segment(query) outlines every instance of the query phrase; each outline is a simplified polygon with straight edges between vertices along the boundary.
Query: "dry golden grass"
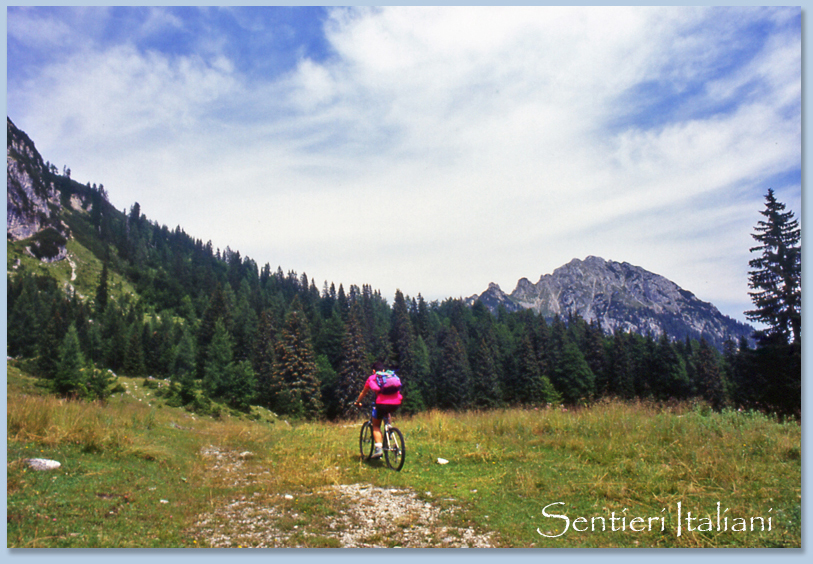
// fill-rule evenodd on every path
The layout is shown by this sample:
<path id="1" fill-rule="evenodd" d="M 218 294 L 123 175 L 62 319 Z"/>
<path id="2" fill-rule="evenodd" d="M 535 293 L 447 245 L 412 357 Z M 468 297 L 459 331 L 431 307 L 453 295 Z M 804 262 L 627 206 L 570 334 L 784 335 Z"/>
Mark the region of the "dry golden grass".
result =
<path id="1" fill-rule="evenodd" d="M 120 448 L 132 444 L 132 436 L 128 436 L 126 426 L 111 418 L 110 413 L 103 405 L 97 402 L 72 401 L 48 396 L 17 396 L 7 402 L 7 419 L 8 439 L 15 441 L 32 441 L 47 446 L 52 446 L 69 443 L 76 444 L 89 451 L 97 451 Z M 127 417 L 127 413 L 122 413 L 116 418 Z"/>

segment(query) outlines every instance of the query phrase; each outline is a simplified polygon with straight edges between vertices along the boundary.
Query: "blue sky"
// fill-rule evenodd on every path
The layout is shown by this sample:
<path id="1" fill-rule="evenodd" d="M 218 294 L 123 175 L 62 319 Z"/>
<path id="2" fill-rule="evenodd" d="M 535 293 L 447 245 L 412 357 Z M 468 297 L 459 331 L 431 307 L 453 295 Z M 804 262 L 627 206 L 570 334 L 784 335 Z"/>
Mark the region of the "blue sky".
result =
<path id="1" fill-rule="evenodd" d="M 370 284 L 391 298 L 396 289 L 433 300 L 482 292 L 493 281 L 509 293 L 522 276 L 534 281 L 570 260 L 591 255 L 631 263 L 663 275 L 739 320 L 750 306 L 747 279 L 752 234 L 769 187 L 800 217 L 801 211 L 801 13 L 799 8 L 552 8 L 548 7 L 218 8 L 8 8 L 8 116 L 34 140 L 45 160 L 70 167 L 75 180 L 104 184 L 117 208 L 129 208 L 136 200 L 150 219 L 247 255 L 259 263 L 307 274 L 318 283 Z"/>

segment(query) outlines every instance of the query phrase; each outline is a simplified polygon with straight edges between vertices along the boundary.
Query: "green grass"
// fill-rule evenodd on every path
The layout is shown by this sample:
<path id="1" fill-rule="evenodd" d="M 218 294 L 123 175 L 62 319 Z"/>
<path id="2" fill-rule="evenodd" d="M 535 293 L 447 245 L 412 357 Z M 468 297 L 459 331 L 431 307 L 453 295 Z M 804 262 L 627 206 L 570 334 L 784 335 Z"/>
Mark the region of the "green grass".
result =
<path id="1" fill-rule="evenodd" d="M 801 429 L 797 423 L 781 423 L 761 414 L 732 412 L 714 413 L 688 404 L 669 408 L 643 403 L 606 402 L 574 412 L 555 409 L 454 413 L 432 412 L 395 419 L 407 442 L 406 464 L 401 472 L 388 471 L 382 462 L 364 463 L 358 457 L 358 431 L 361 421 L 336 423 L 284 421 L 263 409 L 257 422 L 225 412 L 219 421 L 166 406 L 141 379 L 119 378 L 129 393 L 117 394 L 105 404 L 66 402 L 42 394 L 37 382 L 13 363 L 9 367 L 8 412 L 8 547 L 174 547 L 207 546 L 193 525 L 200 515 L 242 496 L 284 500 L 298 516 L 281 518 L 278 527 L 308 527 L 316 536 L 290 538 L 306 546 L 336 546 L 336 540 L 318 530 L 339 508 L 335 499 L 322 492 L 330 485 L 361 483 L 413 489 L 425 500 L 444 508 L 459 507 L 446 515 L 448 524 L 495 532 L 498 545 L 517 547 L 801 547 Z M 233 473 L 212 471 L 200 450 L 209 445 L 251 454 L 241 472 L 250 479 L 236 481 Z M 555 539 L 540 535 L 562 533 L 564 519 L 543 517 L 543 508 L 557 501 L 565 504 L 548 507 L 548 513 L 585 518 L 587 532 L 569 531 Z M 731 531 L 734 518 L 771 517 L 772 531 Z M 33 472 L 21 461 L 34 457 L 54 458 L 63 464 L 56 472 Z M 626 519 L 624 531 L 590 531 L 591 519 L 603 516 L 609 530 L 611 513 Z M 715 530 L 686 531 L 686 511 L 694 517 L 711 518 Z M 651 531 L 632 532 L 628 524 L 634 517 L 655 518 Z M 717 502 L 729 521 L 729 531 L 716 531 Z M 677 502 L 683 509 L 683 531 L 677 536 Z"/>
<path id="2" fill-rule="evenodd" d="M 31 273 L 52 277 L 62 286 L 72 285 L 80 297 L 94 298 L 100 279 L 103 265 L 100 259 L 76 238 L 72 236 L 67 243 L 68 257 L 72 260 L 75 266 L 75 271 L 72 267 L 69 260 L 63 260 L 50 263 L 43 262 L 29 254 L 25 249 L 31 244 L 31 239 L 12 242 L 7 241 L 7 272 L 11 273 L 23 270 Z M 120 297 L 125 294 L 136 295 L 135 289 L 127 280 L 116 272 L 112 271 L 109 274 L 109 291 L 112 296 Z M 85 225 L 81 222 L 71 221 L 71 225 L 76 228 Z M 69 213 L 66 217 L 70 218 L 72 214 L 83 213 L 74 211 Z M 104 251 L 97 249 L 102 255 Z M 76 279 L 71 279 L 74 274 Z"/>
<path id="3" fill-rule="evenodd" d="M 575 412 L 557 410 L 497 412 L 451 416 L 436 414 L 412 420 L 406 443 L 418 445 L 410 464 L 424 469 L 412 482 L 417 488 L 441 488 L 443 494 L 469 501 L 473 520 L 492 524 L 510 546 L 800 546 L 800 428 L 795 423 L 781 425 L 761 415 L 731 412 L 702 414 L 702 410 L 662 410 L 650 405 L 609 402 Z M 553 536 L 563 531 L 564 519 L 543 517 L 544 506 L 557 502 L 565 503 L 548 508 L 548 514 L 563 514 L 572 519 L 604 516 L 607 529 L 611 529 L 610 515 L 634 517 L 664 517 L 665 532 L 598 531 L 568 532 L 557 538 L 544 538 L 536 529 Z M 772 508 L 774 529 L 771 533 L 685 531 L 685 511 L 693 511 L 693 516 L 715 515 L 718 500 L 731 516 L 767 516 Z M 680 539 L 676 537 L 677 501 L 683 505 L 684 527 Z M 432 464 L 438 456 L 451 460 L 447 466 Z"/>

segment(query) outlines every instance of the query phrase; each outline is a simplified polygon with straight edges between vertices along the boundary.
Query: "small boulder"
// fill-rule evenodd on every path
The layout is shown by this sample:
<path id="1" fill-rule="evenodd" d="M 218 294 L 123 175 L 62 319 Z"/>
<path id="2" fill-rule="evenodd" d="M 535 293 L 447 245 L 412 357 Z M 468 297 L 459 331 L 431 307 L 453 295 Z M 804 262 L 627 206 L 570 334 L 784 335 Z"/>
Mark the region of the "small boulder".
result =
<path id="1" fill-rule="evenodd" d="M 45 471 L 57 469 L 61 466 L 60 462 L 52 460 L 37 458 L 32 459 L 27 459 L 26 461 L 29 466 L 33 469 L 39 471 Z"/>

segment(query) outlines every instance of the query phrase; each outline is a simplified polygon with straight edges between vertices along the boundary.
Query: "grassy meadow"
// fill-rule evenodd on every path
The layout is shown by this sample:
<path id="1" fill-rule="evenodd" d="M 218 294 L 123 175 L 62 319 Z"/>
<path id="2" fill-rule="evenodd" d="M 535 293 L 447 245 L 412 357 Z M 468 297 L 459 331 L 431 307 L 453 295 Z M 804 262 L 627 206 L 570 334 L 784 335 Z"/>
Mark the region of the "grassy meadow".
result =
<path id="1" fill-rule="evenodd" d="M 332 485 L 362 483 L 413 490 L 429 503 L 458 507 L 446 517 L 450 524 L 492 532 L 495 544 L 508 547 L 801 547 L 801 429 L 797 422 L 780 422 L 761 414 L 730 411 L 716 413 L 695 404 L 668 406 L 610 401 L 579 410 L 559 408 L 456 413 L 431 412 L 394 418 L 407 440 L 406 464 L 400 473 L 387 470 L 383 463 L 363 463 L 358 457 L 358 430 L 362 420 L 333 423 L 285 421 L 256 407 L 251 418 L 225 410 L 218 420 L 166 406 L 141 379 L 118 378 L 123 389 L 104 404 L 61 400 L 44 393 L 40 382 L 10 360 L 8 366 L 8 403 L 7 530 L 9 547 L 206 547 L 210 541 L 195 526 L 199 516 L 241 498 L 255 496 L 296 504 L 300 520 L 287 526 L 316 529 L 338 510 L 337 501 L 325 495 L 302 496 Z M 246 455 L 239 472 L 215 471 L 203 451 L 214 447 Z M 30 457 L 61 461 L 61 468 L 47 472 L 32 471 L 23 461 Z M 335 541 L 314 535 L 295 537 L 297 546 L 337 546 Z M 678 532 L 678 503 L 681 511 L 680 536 Z"/>

